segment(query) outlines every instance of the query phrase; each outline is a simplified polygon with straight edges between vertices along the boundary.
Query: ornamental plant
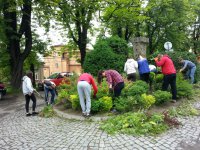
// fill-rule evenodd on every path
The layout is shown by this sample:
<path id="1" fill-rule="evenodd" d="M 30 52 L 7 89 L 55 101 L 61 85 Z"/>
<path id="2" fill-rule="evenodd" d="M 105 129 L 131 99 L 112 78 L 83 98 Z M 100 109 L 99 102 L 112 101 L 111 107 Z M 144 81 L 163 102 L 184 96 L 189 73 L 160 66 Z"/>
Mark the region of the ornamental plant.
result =
<path id="1" fill-rule="evenodd" d="M 156 100 L 155 103 L 156 105 L 160 105 L 166 102 L 170 101 L 170 100 L 172 96 L 170 92 L 158 90 L 154 92 L 153 95 L 154 96 Z"/>
<path id="2" fill-rule="evenodd" d="M 69 100 L 70 101 L 72 105 L 72 109 L 76 110 L 80 110 L 81 107 L 80 106 L 79 98 L 78 95 L 70 95 Z"/>
<path id="3" fill-rule="evenodd" d="M 152 95 L 148 95 L 145 93 L 141 95 L 141 99 L 140 99 L 139 103 L 142 108 L 147 109 L 151 107 L 155 102 L 155 97 Z"/>
<path id="4" fill-rule="evenodd" d="M 164 115 L 160 114 L 147 115 L 143 112 L 136 112 L 134 113 L 124 113 L 126 114 L 116 116 L 105 121 L 101 124 L 100 128 L 110 134 L 121 133 L 129 134 L 134 135 L 154 135 L 162 133 L 168 129 L 168 125 L 165 124 L 164 119 Z"/>

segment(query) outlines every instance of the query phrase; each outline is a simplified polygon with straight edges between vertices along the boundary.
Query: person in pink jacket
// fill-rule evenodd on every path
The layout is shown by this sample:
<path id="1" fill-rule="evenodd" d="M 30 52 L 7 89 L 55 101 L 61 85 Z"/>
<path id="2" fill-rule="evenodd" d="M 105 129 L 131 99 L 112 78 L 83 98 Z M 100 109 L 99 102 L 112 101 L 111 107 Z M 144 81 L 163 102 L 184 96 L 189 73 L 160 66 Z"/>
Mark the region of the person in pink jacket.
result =
<path id="1" fill-rule="evenodd" d="M 163 80 L 162 89 L 162 90 L 166 91 L 167 90 L 169 85 L 171 86 L 172 100 L 172 102 L 176 102 L 177 97 L 176 82 L 176 70 L 174 66 L 173 62 L 169 56 L 168 55 L 164 55 L 160 54 L 154 59 L 157 66 L 162 68 L 162 72 L 164 76 Z"/>
<path id="2" fill-rule="evenodd" d="M 81 74 L 78 80 L 77 87 L 80 103 L 82 110 L 83 115 L 88 117 L 89 115 L 90 117 L 91 103 L 91 85 L 92 85 L 94 92 L 93 98 L 94 97 L 96 97 L 96 93 L 98 92 L 98 89 L 95 83 L 94 79 L 91 75 L 87 73 L 83 73 L 82 76 Z M 86 101 L 85 103 L 85 99 L 86 97 Z"/>

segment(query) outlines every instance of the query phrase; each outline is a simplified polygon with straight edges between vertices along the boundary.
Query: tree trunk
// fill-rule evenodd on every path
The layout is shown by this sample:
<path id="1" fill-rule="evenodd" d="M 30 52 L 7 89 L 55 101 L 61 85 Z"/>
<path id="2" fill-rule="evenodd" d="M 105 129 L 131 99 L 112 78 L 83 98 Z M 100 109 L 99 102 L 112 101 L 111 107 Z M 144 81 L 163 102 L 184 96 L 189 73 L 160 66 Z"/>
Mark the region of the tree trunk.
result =
<path id="1" fill-rule="evenodd" d="M 10 69 L 11 80 L 11 84 L 14 88 L 18 88 L 21 86 L 21 82 L 23 67 L 23 63 L 25 59 L 26 59 L 30 52 L 32 47 L 32 42 L 31 25 L 31 21 L 32 1 L 30 0 L 24 0 L 23 6 L 21 11 L 22 13 L 22 18 L 17 18 L 17 12 L 18 7 L 15 3 L 11 3 L 6 1 L 3 6 L 3 8 L 4 22 L 7 28 L 5 28 L 5 33 L 7 40 L 7 50 L 10 56 L 10 63 L 11 71 Z M 24 52 L 21 52 L 20 41 L 22 40 L 23 34 L 25 38 L 25 47 L 23 51 Z M 17 20 L 21 20 L 21 24 L 17 25 Z M 12 11 L 7 11 L 11 9 L 12 7 Z M 18 28 L 19 25 L 19 30 Z"/>
<path id="2" fill-rule="evenodd" d="M 36 86 L 35 75 L 35 68 L 33 62 L 30 67 L 30 69 L 32 73 L 32 81 L 34 88 Z"/>

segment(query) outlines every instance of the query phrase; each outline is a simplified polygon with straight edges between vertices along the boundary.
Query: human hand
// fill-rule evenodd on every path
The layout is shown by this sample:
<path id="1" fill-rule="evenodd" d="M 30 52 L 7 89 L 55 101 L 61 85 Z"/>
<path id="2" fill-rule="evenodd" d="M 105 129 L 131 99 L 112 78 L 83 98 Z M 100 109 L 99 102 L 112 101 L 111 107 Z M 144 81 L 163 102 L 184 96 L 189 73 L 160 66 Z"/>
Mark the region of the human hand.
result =
<path id="1" fill-rule="evenodd" d="M 112 94 L 113 93 L 113 89 L 111 88 L 109 88 L 109 93 Z"/>
<path id="2" fill-rule="evenodd" d="M 153 59 L 156 61 L 158 61 L 158 57 L 157 57 Z"/>
<path id="3" fill-rule="evenodd" d="M 93 95 L 93 99 L 97 99 L 96 95 Z"/>
<path id="4" fill-rule="evenodd" d="M 179 72 L 182 72 L 184 70 L 180 69 Z"/>

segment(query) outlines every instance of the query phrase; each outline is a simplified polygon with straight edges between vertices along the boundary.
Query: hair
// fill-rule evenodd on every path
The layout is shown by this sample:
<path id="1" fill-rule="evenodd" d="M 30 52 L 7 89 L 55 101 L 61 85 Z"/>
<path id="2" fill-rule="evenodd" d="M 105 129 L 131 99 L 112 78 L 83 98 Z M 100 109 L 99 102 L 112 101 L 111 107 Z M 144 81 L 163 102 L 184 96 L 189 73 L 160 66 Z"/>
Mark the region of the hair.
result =
<path id="1" fill-rule="evenodd" d="M 100 70 L 98 73 L 98 78 L 97 79 L 99 84 L 101 84 L 103 77 L 104 70 Z"/>
<path id="2" fill-rule="evenodd" d="M 181 57 L 179 57 L 178 60 L 180 62 L 184 59 Z"/>

